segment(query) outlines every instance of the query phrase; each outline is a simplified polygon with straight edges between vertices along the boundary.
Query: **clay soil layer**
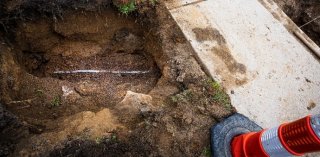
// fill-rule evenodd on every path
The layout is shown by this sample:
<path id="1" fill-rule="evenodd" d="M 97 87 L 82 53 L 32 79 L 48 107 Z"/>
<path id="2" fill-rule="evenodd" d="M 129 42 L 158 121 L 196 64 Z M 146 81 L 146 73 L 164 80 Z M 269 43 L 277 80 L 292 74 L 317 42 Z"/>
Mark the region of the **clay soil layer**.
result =
<path id="1" fill-rule="evenodd" d="M 161 2 L 157 7 L 150 3 L 138 3 L 138 11 L 128 15 L 120 14 L 110 1 L 87 2 L 55 1 L 48 3 L 30 0 L 31 1 L 7 1 L 1 2 L 0 75 L 0 156 L 137 156 L 210 156 L 210 147 L 209 129 L 212 125 L 234 112 L 228 97 L 217 83 L 207 77 L 193 55 L 193 50 Z"/>

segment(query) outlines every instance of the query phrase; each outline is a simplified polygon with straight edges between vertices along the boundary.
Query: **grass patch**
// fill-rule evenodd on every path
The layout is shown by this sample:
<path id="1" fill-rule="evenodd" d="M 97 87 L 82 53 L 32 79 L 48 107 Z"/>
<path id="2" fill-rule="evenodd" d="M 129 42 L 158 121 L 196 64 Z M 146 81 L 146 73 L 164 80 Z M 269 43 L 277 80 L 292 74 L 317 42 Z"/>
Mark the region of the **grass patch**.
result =
<path id="1" fill-rule="evenodd" d="M 222 106 L 226 109 L 230 111 L 233 109 L 230 99 L 228 94 L 226 94 L 224 88 L 217 82 L 211 79 L 204 80 L 206 81 L 201 82 L 201 86 L 195 86 L 189 89 L 187 89 L 181 92 L 170 97 L 169 96 L 169 101 L 174 104 L 185 103 L 189 102 L 190 103 L 199 103 L 203 104 L 208 105 L 216 104 Z"/>
<path id="2" fill-rule="evenodd" d="M 156 0 L 150 0 L 150 2 L 154 7 L 158 1 Z"/>
<path id="3" fill-rule="evenodd" d="M 114 133 L 112 134 L 110 139 L 112 139 L 110 140 L 114 142 L 118 141 L 117 135 Z"/>
<path id="4" fill-rule="evenodd" d="M 146 6 L 155 6 L 158 1 L 159 0 L 143 0 L 139 1 L 135 0 L 129 0 L 128 2 L 124 3 L 116 4 L 116 7 L 117 5 L 119 11 L 123 14 L 127 15 L 132 12 L 141 7 Z"/>
<path id="5" fill-rule="evenodd" d="M 101 144 L 104 140 L 104 138 L 102 137 L 97 137 L 95 140 L 96 144 Z"/>
<path id="6" fill-rule="evenodd" d="M 38 90 L 35 90 L 35 93 L 37 97 L 42 98 L 40 97 L 44 96 L 44 90 L 40 89 L 36 89 Z"/>
<path id="7" fill-rule="evenodd" d="M 211 151 L 210 147 L 205 147 L 202 152 L 202 155 L 207 157 L 211 157 L 212 155 L 211 156 Z"/>
<path id="8" fill-rule="evenodd" d="M 126 4 L 122 4 L 118 6 L 119 11 L 122 13 L 127 15 L 131 12 L 135 10 L 136 10 L 135 0 L 132 0 Z"/>
<path id="9" fill-rule="evenodd" d="M 58 95 L 54 97 L 51 102 L 51 106 L 53 107 L 57 107 L 61 105 L 61 100 L 60 95 L 59 97 Z"/>
<path id="10" fill-rule="evenodd" d="M 232 109 L 231 102 L 228 95 L 225 92 L 223 88 L 219 83 L 211 79 L 207 81 L 207 83 L 209 86 L 209 90 L 208 90 L 210 94 L 213 101 L 218 103 L 222 105 L 227 109 L 229 110 Z"/>

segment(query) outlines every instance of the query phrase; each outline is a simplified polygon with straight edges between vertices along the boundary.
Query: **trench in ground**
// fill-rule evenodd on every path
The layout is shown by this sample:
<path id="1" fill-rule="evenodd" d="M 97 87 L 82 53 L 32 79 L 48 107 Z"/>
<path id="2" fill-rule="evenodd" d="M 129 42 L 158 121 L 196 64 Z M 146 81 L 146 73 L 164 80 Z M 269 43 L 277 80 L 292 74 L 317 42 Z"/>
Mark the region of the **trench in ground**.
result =
<path id="1" fill-rule="evenodd" d="M 18 24 L 18 28 L 16 32 L 16 43 L 14 43 L 14 56 L 22 69 L 33 76 L 25 79 L 21 82 L 30 82 L 29 87 L 25 90 L 20 91 L 20 99 L 26 98 L 30 98 L 30 91 L 35 91 L 40 95 L 45 92 L 53 97 L 42 97 L 47 100 L 35 99 L 31 107 L 26 110 L 33 110 L 33 112 L 26 112 L 22 109 L 14 109 L 19 113 L 23 114 L 27 117 L 37 117 L 44 119 L 69 115 L 89 109 L 97 109 L 100 107 L 109 107 L 120 101 L 128 90 L 141 93 L 147 93 L 154 87 L 161 75 L 152 54 L 162 52 L 158 49 L 159 45 L 150 45 L 150 39 L 145 36 L 146 32 L 132 17 L 119 16 L 116 11 L 108 9 L 99 14 L 93 12 L 71 11 L 65 13 L 63 18 L 55 22 L 48 18 L 41 18 L 35 21 L 22 22 Z M 64 102 L 61 95 L 68 94 L 68 90 L 74 91 L 76 96 L 83 97 L 84 100 L 77 100 L 74 104 L 80 101 L 82 105 L 78 106 L 74 109 L 69 105 L 62 105 L 61 103 L 71 103 L 67 100 Z M 56 81 L 60 82 L 64 89 L 59 90 L 65 93 L 56 93 Z M 93 106 L 88 105 L 89 101 L 96 101 Z M 52 108 L 57 108 L 57 112 L 52 114 Z M 35 78 L 42 81 L 35 81 L 31 81 Z M 53 91 L 45 91 L 51 87 Z M 86 98 L 88 96 L 92 98 Z"/>
<path id="2" fill-rule="evenodd" d="M 162 53 L 160 47 L 152 36 L 148 35 L 149 31 L 138 22 L 135 17 L 122 15 L 112 8 L 105 8 L 98 13 L 89 11 L 79 10 L 69 10 L 65 12 L 61 18 L 55 21 L 50 17 L 42 16 L 36 18 L 36 20 L 22 20 L 17 22 L 16 31 L 7 38 L 13 38 L 11 50 L 8 54 L 16 64 L 12 67 L 8 67 L 10 72 L 22 74 L 19 76 L 13 76 L 11 85 L 20 88 L 14 91 L 8 90 L 12 101 L 6 102 L 7 108 L 21 120 L 27 122 L 30 134 L 40 134 L 49 132 L 59 131 L 59 125 L 55 120 L 74 115 L 83 111 L 90 111 L 97 112 L 106 107 L 111 109 L 125 97 L 127 91 L 131 91 L 146 94 L 153 89 L 161 76 L 161 73 L 154 56 L 158 56 Z M 120 115 L 123 113 L 116 113 Z"/>
<path id="3" fill-rule="evenodd" d="M 11 156 L 103 156 L 107 155 L 114 156 L 203 156 L 209 154 L 210 135 L 208 130 L 214 123 L 235 112 L 231 105 L 229 97 L 217 83 L 208 78 L 194 57 L 193 50 L 189 42 L 184 38 L 183 34 L 164 6 L 160 5 L 156 8 L 152 8 L 145 12 L 128 16 L 121 15 L 112 7 L 102 7 L 94 11 L 87 11 L 93 8 L 79 9 L 65 9 L 59 18 L 55 18 L 47 12 L 33 12 L 27 8 L 25 13 L 33 15 L 29 18 L 15 19 L 12 25 L 6 25 L 11 29 L 1 40 L 4 44 L 0 44 L 1 56 L 2 60 L 0 74 L 4 76 L 1 80 L 1 102 L 10 116 L 3 118 L 0 104 L 0 139 L 0 155 L 11 153 Z M 2 126 L 2 122 L 8 120 L 8 117 L 15 117 L 19 125 L 12 127 L 12 120 Z M 37 8 L 43 6 L 35 6 L 31 3 L 25 2 L 29 6 Z M 127 98 L 127 103 L 120 103 Z"/>

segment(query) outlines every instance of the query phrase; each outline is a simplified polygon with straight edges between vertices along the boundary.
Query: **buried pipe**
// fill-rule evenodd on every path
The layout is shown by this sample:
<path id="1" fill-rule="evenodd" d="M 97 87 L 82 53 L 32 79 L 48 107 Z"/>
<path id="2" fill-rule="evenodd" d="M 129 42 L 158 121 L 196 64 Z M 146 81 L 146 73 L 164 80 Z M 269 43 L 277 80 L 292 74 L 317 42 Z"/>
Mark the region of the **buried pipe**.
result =
<path id="1" fill-rule="evenodd" d="M 72 71 L 55 71 L 54 74 L 92 74 L 103 73 L 120 74 L 146 74 L 151 72 L 151 70 L 142 71 L 136 70 L 131 71 L 113 70 L 74 70 Z"/>

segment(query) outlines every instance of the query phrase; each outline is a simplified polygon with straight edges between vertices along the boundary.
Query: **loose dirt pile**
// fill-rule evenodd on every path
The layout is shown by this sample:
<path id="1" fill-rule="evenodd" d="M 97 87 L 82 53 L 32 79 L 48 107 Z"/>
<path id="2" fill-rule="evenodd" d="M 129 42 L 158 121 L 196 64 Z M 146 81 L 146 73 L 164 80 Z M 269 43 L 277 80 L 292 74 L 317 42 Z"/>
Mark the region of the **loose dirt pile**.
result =
<path id="1" fill-rule="evenodd" d="M 320 16 L 320 2 L 317 0 L 299 1 L 301 0 L 275 0 L 275 1 L 282 9 L 298 26 L 303 26 L 302 28 L 301 29 L 314 41 L 319 45 L 320 45 L 320 18 L 319 18 L 313 22 L 305 26 L 304 26 L 303 25 L 311 21 Z"/>
<path id="2" fill-rule="evenodd" d="M 209 130 L 210 126 L 234 112 L 228 97 L 217 83 L 209 79 L 199 65 L 193 55 L 193 50 L 163 5 L 159 3 L 156 8 L 150 5 L 140 6 L 139 10 L 129 16 L 119 14 L 109 1 L 90 2 L 52 1 L 46 3 L 39 1 L 6 1 L 1 4 L 1 28 L 0 101 L 0 156 L 206 156 L 209 152 Z"/>

